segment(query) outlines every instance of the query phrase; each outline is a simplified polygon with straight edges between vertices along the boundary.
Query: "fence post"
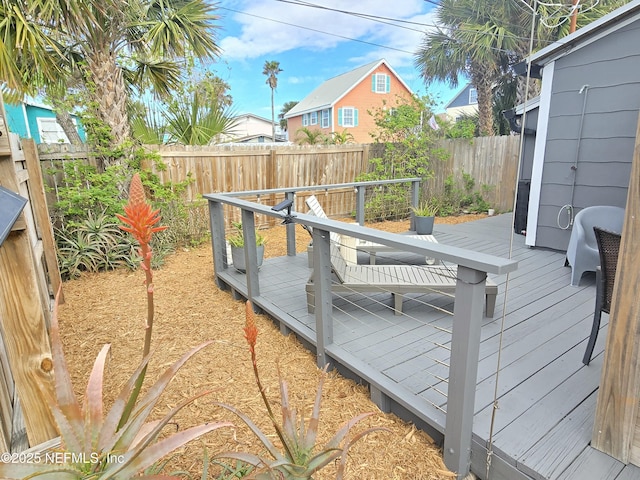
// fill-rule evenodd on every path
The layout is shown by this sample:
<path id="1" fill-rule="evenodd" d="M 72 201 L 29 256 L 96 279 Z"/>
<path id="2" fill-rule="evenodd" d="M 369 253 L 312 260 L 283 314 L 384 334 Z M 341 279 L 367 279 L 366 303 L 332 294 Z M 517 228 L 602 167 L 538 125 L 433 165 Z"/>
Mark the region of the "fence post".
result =
<path id="1" fill-rule="evenodd" d="M 242 209 L 242 229 L 244 241 L 244 250 L 246 262 L 246 272 L 247 294 L 249 300 L 253 301 L 254 298 L 260 295 L 258 271 L 258 265 L 256 241 L 255 215 L 252 211 Z"/>
<path id="2" fill-rule="evenodd" d="M 419 203 L 420 181 L 413 181 L 411 187 L 411 207 L 417 207 Z M 410 226 L 408 230 L 415 231 L 415 214 L 412 208 L 410 216 Z"/>
<path id="3" fill-rule="evenodd" d="M 314 269 L 313 273 L 315 314 L 316 324 L 316 352 L 317 364 L 319 368 L 323 368 L 327 364 L 325 347 L 333 342 L 332 307 L 330 245 L 330 232 L 317 228 L 313 228 L 313 261 Z"/>
<path id="4" fill-rule="evenodd" d="M 458 265 L 454 310 L 449 378 L 447 398 L 447 408 L 444 447 L 444 460 L 447 467 L 458 474 L 458 479 L 464 478 L 470 471 L 472 431 L 482 317 L 485 298 L 486 273 Z"/>
<path id="5" fill-rule="evenodd" d="M 219 280 L 219 273 L 228 268 L 228 262 L 225 235 L 225 223 L 223 206 L 221 202 L 209 200 L 209 210 L 211 233 L 211 237 L 214 265 L 214 277 L 219 288 L 226 289 L 225 284 Z"/>
<path id="6" fill-rule="evenodd" d="M 296 244 L 295 223 L 287 223 L 286 228 L 287 256 L 296 256 Z M 295 209 L 295 192 L 285 192 L 285 199 L 293 200 L 292 213 Z"/>
<path id="7" fill-rule="evenodd" d="M 364 226 L 365 220 L 365 197 L 366 187 L 361 185 L 355 186 L 356 192 L 356 221 L 359 225 Z"/>

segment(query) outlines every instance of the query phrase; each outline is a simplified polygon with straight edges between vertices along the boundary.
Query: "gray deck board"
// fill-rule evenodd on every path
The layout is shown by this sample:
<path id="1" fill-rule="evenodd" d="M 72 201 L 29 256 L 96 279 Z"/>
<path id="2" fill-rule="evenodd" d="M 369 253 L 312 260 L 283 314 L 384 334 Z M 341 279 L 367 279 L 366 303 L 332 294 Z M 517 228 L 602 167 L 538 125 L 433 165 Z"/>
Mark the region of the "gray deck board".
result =
<path id="1" fill-rule="evenodd" d="M 484 318 L 482 322 L 473 434 L 472 470 L 485 479 L 487 450 L 492 449 L 491 476 L 492 480 L 559 480 L 608 479 L 627 480 L 640 478 L 640 469 L 622 464 L 589 446 L 601 369 L 608 316 L 603 316 L 603 326 L 590 367 L 581 363 L 593 316 L 595 288 L 594 275 L 585 275 L 580 287 L 569 286 L 570 269 L 564 266 L 564 253 L 526 247 L 522 235 L 513 235 L 512 258 L 518 261 L 518 270 L 509 275 L 491 276 L 499 290 L 494 318 Z M 394 315 L 391 294 L 383 292 L 378 294 L 338 293 L 333 295 L 333 323 L 334 343 L 328 346 L 328 353 L 346 374 L 363 380 L 371 386 L 372 396 L 391 411 L 420 426 L 436 437 L 443 432 L 454 298 L 438 294 L 409 294 L 405 297 L 402 317 Z M 315 341 L 315 317 L 307 312 L 305 286 L 310 274 L 306 255 L 267 259 L 260 271 L 260 295 L 256 303 L 287 331 L 293 331 L 313 348 Z M 434 233 L 439 242 L 505 257 L 509 256 L 510 215 L 502 215 L 479 221 L 456 225 L 436 225 Z M 424 257 L 398 252 L 379 252 L 376 264 L 424 263 Z M 219 277 L 238 294 L 246 296 L 245 276 L 229 269 Z M 490 430 L 499 353 L 497 409 L 491 435 Z M 359 251 L 358 262 L 367 265 L 369 256 Z"/>

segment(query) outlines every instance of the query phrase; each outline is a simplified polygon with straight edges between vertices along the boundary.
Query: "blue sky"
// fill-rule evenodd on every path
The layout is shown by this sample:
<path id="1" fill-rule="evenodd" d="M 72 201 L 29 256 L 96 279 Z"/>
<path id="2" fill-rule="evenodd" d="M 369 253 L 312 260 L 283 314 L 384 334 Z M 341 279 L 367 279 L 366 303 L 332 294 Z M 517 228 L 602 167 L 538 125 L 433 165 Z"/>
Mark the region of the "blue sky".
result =
<path id="1" fill-rule="evenodd" d="M 422 95 L 426 93 L 439 100 L 440 110 L 463 86 L 459 85 L 454 89 L 440 83 L 426 88 L 413 64 L 413 56 L 427 30 L 434 25 L 433 2 L 422 0 L 368 0 L 360 2 L 344 0 L 222 0 L 217 2 L 219 19 L 218 41 L 222 51 L 221 59 L 211 68 L 230 85 L 236 113 L 252 113 L 267 118 L 271 118 L 270 89 L 262 72 L 265 61 L 279 61 L 282 71 L 278 76 L 278 87 L 275 93 L 276 116 L 286 101 L 300 101 L 323 81 L 383 57 L 415 93 Z M 340 10 L 386 18 L 374 20 L 330 10 Z M 406 23 L 394 22 L 386 19 L 399 19 Z M 327 8 L 316 8 L 307 5 L 316 5 Z"/>

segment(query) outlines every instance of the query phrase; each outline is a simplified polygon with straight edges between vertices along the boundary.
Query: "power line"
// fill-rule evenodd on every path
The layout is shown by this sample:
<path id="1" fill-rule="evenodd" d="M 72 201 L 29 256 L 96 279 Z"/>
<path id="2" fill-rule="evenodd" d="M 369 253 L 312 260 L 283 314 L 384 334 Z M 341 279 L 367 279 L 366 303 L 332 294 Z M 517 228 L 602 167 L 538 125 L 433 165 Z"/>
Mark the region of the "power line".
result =
<path id="1" fill-rule="evenodd" d="M 333 33 L 317 29 L 270 18 L 245 12 L 226 7 L 218 6 L 217 9 L 225 10 L 240 14 L 289 26 L 318 33 L 364 44 L 386 49 L 408 54 L 415 55 L 416 51 L 409 51 L 398 48 L 367 41 Z M 489 47 L 489 49 L 498 52 L 511 53 L 511 51 L 495 47 Z M 295 3 L 284 0 L 274 0 L 277 1 L 281 1 L 285 3 Z M 380 23 L 380 21 L 371 19 L 373 21 Z M 431 26 L 427 24 L 419 24 L 425 26 Z M 439 28 L 435 25 L 430 25 L 436 28 Z M 305 6 L 301 4 L 297 3 L 299 6 Z M 486 33 L 486 35 L 493 35 L 490 33 Z M 399 25 L 391 25 L 395 27 Z"/>
<path id="2" fill-rule="evenodd" d="M 430 24 L 382 16 L 372 15 L 354 11 L 333 8 L 302 0 L 273 0 L 277 2 L 318 9 L 328 11 L 332 11 L 368 20 L 414 31 L 425 33 L 424 29 L 415 29 L 400 24 L 406 24 L 429 28 L 441 29 L 442 26 L 434 23 Z M 490 32 L 479 32 L 476 30 L 468 30 L 463 27 L 458 30 L 465 31 L 472 31 L 477 34 L 478 33 L 486 35 L 494 35 Z M 440 8 L 440 4 L 433 0 L 423 0 L 428 3 Z M 529 37 L 526 37 L 514 35 L 513 38 L 520 40 L 529 40 Z M 496 48 L 492 48 L 492 50 L 506 52 L 508 51 Z M 518 27 L 520 25 L 513 24 L 505 26 Z M 511 0 L 517 5 L 519 4 L 518 0 Z M 546 43 L 554 43 L 551 41 L 543 41 Z"/>
<path id="3" fill-rule="evenodd" d="M 381 48 L 383 48 L 413 55 L 415 53 L 405 50 L 388 46 L 353 38 L 316 29 L 274 19 L 252 14 L 224 7 L 217 7 L 217 8 L 249 16 L 282 24 L 323 34 L 336 37 Z"/>

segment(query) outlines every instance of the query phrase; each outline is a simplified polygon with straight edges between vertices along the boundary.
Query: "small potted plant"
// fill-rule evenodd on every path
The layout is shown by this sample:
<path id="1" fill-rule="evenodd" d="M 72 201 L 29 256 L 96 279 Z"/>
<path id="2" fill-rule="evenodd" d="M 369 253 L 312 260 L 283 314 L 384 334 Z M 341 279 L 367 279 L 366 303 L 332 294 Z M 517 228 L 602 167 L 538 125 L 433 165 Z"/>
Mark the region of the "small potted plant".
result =
<path id="1" fill-rule="evenodd" d="M 231 248 L 231 252 L 232 262 L 235 269 L 243 273 L 246 273 L 246 262 L 244 250 L 244 237 L 241 222 L 232 222 L 235 232 L 226 238 Z M 266 238 L 256 229 L 255 234 L 256 241 L 257 263 L 258 268 L 262 265 L 264 256 L 264 246 L 266 242 Z"/>
<path id="2" fill-rule="evenodd" d="M 421 202 L 417 207 L 411 207 L 414 214 L 414 220 L 416 233 L 420 235 L 431 235 L 433 231 L 434 220 L 439 211 L 439 207 L 435 201 L 432 200 L 428 201 Z"/>

